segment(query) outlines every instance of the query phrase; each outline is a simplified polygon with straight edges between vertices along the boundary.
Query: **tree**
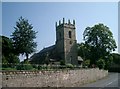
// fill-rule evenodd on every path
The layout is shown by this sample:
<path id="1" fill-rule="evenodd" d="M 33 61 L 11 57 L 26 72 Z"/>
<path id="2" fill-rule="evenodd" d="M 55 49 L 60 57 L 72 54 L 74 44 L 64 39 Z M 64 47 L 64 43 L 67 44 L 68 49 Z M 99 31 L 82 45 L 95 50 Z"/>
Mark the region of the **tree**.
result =
<path id="1" fill-rule="evenodd" d="M 109 68 L 109 71 L 112 72 L 120 72 L 120 54 L 116 53 L 112 53 L 113 61 Z"/>
<path id="2" fill-rule="evenodd" d="M 34 27 L 30 24 L 29 24 L 28 20 L 24 19 L 25 18 L 20 17 L 18 21 L 17 20 L 16 24 L 15 28 L 14 26 L 15 30 L 12 34 L 11 37 L 12 35 L 12 39 L 14 43 L 14 48 L 16 49 L 16 53 L 19 54 L 25 55 L 27 60 L 29 56 L 29 54 L 30 54 L 35 51 L 36 46 L 37 46 L 36 42 L 34 42 L 35 37 L 36 39 L 36 33 L 38 33 L 32 30 L 33 28 Z"/>
<path id="3" fill-rule="evenodd" d="M 116 53 L 112 53 L 113 58 L 113 62 L 116 64 L 120 65 L 120 54 Z"/>
<path id="4" fill-rule="evenodd" d="M 90 46 L 84 43 L 79 43 L 81 44 L 77 44 L 78 57 L 79 56 L 80 56 L 85 60 L 90 59 L 91 55 L 90 50 Z"/>
<path id="5" fill-rule="evenodd" d="M 13 54 L 13 49 L 12 40 L 7 37 L 3 36 L 0 36 L 1 39 L 2 37 L 2 54 L 6 56 L 10 55 L 8 54 L 12 52 Z"/>
<path id="6" fill-rule="evenodd" d="M 83 62 L 83 66 L 88 68 L 90 64 L 90 60 L 86 60 Z"/>
<path id="7" fill-rule="evenodd" d="M 112 65 L 113 61 L 113 58 L 111 54 L 111 52 L 109 55 L 104 58 L 105 64 L 104 70 L 105 69 L 110 69 L 108 68 Z"/>
<path id="8" fill-rule="evenodd" d="M 103 24 L 98 24 L 96 25 L 92 26 L 94 27 L 87 27 L 84 32 L 83 35 L 85 43 L 86 44 L 90 46 L 91 47 L 90 51 L 91 49 L 91 53 L 92 57 L 91 62 L 94 64 L 96 64 L 96 61 L 98 61 L 98 59 L 103 58 L 103 59 L 110 54 L 110 52 L 114 51 L 115 49 L 116 48 L 117 48 L 115 40 L 113 39 L 113 35 L 111 31 L 109 29 L 109 27 L 108 27 Z"/>
<path id="9" fill-rule="evenodd" d="M 15 55 L 15 51 L 13 47 L 13 43 L 11 39 L 7 37 L 3 36 L 0 36 L 0 38 L 3 40 L 1 41 L 2 43 L 0 43 L 1 44 L 2 44 L 2 63 L 19 63 L 19 59 L 17 55 Z"/>
<path id="10" fill-rule="evenodd" d="M 104 59 L 100 59 L 97 61 L 97 65 L 100 69 L 104 69 L 105 65 L 105 63 Z"/>

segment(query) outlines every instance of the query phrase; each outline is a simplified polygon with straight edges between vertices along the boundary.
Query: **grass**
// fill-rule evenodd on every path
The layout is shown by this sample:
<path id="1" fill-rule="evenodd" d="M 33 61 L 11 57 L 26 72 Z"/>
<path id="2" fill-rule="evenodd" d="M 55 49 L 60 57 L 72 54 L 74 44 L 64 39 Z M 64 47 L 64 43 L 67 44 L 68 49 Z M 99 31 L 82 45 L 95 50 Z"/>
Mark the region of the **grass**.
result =
<path id="1" fill-rule="evenodd" d="M 14 68 L 0 68 L 3 70 L 17 70 Z"/>

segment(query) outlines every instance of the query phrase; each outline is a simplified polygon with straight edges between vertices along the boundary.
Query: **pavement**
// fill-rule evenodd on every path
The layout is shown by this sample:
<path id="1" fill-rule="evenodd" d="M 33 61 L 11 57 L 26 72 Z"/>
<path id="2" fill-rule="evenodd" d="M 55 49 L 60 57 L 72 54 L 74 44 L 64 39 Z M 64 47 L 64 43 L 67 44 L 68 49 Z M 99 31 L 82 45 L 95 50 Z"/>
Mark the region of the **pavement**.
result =
<path id="1" fill-rule="evenodd" d="M 82 85 L 83 89 L 86 89 L 84 87 L 88 88 L 89 89 L 120 89 L 120 73 L 109 73 L 108 76 L 100 80 L 98 80 L 95 82 L 83 85 L 83 87 Z"/>

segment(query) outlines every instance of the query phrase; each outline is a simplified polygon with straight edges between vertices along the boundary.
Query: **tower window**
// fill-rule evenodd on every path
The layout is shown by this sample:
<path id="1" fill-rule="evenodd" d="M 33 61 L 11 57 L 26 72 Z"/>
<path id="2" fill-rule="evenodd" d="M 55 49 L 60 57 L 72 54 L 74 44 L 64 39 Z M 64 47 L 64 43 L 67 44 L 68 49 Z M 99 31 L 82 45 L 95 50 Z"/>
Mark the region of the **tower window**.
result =
<path id="1" fill-rule="evenodd" d="M 71 38 L 71 31 L 68 32 L 69 38 Z"/>

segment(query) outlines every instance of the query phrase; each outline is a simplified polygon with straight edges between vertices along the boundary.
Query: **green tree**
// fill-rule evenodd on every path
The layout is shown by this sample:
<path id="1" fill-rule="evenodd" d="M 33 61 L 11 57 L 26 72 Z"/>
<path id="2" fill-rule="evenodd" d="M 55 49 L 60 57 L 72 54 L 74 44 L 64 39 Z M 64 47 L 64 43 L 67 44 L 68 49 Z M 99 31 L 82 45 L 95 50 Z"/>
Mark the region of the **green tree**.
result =
<path id="1" fill-rule="evenodd" d="M 15 55 L 15 51 L 13 47 L 13 43 L 11 39 L 7 37 L 3 36 L 0 36 L 1 39 L 2 37 L 2 43 L 1 42 L 0 44 L 2 44 L 2 59 L 2 63 L 19 63 L 19 59 L 17 55 Z"/>
<path id="2" fill-rule="evenodd" d="M 83 63 L 84 68 L 85 67 L 89 67 L 90 63 L 90 60 L 85 60 Z"/>
<path id="3" fill-rule="evenodd" d="M 112 65 L 113 61 L 113 56 L 111 54 L 109 55 L 104 58 L 105 60 L 105 69 L 110 69 L 108 68 Z"/>
<path id="4" fill-rule="evenodd" d="M 110 52 L 114 51 L 115 49 L 116 48 L 117 48 L 115 40 L 113 39 L 113 35 L 111 31 L 109 29 L 109 27 L 108 27 L 103 24 L 96 24 L 98 25 L 94 25 L 93 27 L 87 27 L 84 32 L 83 35 L 85 43 L 86 44 L 90 46 L 91 48 L 91 53 L 92 57 L 91 59 L 91 63 L 96 64 L 96 61 L 101 58 L 103 58 L 103 59 L 110 54 Z"/>
<path id="5" fill-rule="evenodd" d="M 100 59 L 97 61 L 97 65 L 100 69 L 104 69 L 105 65 L 105 63 L 104 59 Z"/>
<path id="6" fill-rule="evenodd" d="M 114 63 L 120 65 L 120 54 L 116 53 L 112 53 L 113 61 Z"/>
<path id="7" fill-rule="evenodd" d="M 77 44 L 78 57 L 79 56 L 80 56 L 85 60 L 90 59 L 91 55 L 90 50 L 91 49 L 90 46 L 84 43 L 79 43 L 81 44 Z"/>
<path id="8" fill-rule="evenodd" d="M 30 54 L 34 52 L 37 45 L 35 41 L 34 43 L 34 39 L 36 38 L 36 33 L 38 33 L 32 30 L 33 28 L 34 27 L 30 24 L 29 24 L 28 20 L 24 19 L 25 18 L 20 17 L 18 21 L 16 22 L 16 26 L 14 27 L 15 29 L 15 31 L 13 32 L 11 36 L 12 36 L 12 39 L 14 43 L 14 47 L 16 51 L 17 54 L 21 54 L 26 56 L 26 59 L 28 59 L 29 55 Z"/>
<path id="9" fill-rule="evenodd" d="M 27 59 L 26 59 L 19 64 L 21 65 L 17 65 L 16 69 L 19 70 L 32 70 L 33 68 L 33 67 Z"/>
<path id="10" fill-rule="evenodd" d="M 60 60 L 60 65 L 65 65 L 65 61 L 64 60 Z"/>
<path id="11" fill-rule="evenodd" d="M 112 72 L 120 72 L 120 54 L 116 53 L 112 53 L 113 61 L 109 68 L 109 71 Z"/>
<path id="12" fill-rule="evenodd" d="M 9 38 L 4 36 L 0 36 L 1 39 L 2 37 L 2 54 L 6 56 L 10 55 L 8 54 L 12 52 L 13 54 L 13 49 L 12 40 Z"/>

